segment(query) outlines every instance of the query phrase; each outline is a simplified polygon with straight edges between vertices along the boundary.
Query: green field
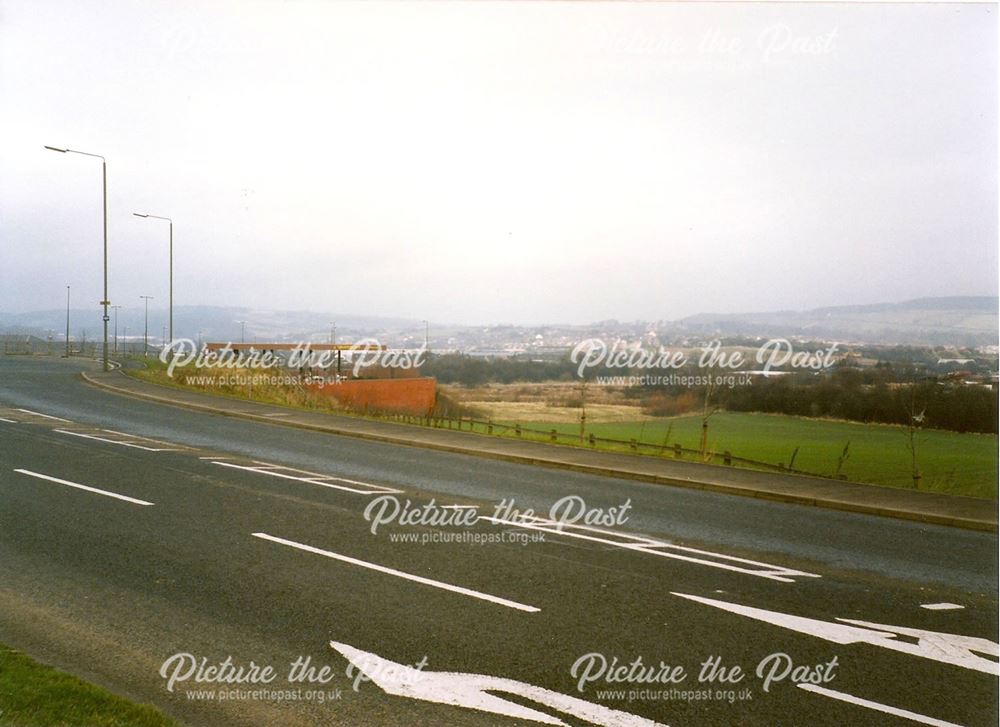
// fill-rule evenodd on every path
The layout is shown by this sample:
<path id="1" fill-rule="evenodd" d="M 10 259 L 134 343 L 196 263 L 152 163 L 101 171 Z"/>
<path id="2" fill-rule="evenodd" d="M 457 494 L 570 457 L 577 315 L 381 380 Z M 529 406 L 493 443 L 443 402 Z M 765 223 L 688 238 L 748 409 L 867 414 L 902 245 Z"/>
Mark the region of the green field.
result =
<path id="1" fill-rule="evenodd" d="M 846 442 L 850 441 L 849 456 L 840 472 L 852 480 L 898 487 L 912 487 L 906 429 L 898 426 L 809 419 L 782 415 L 718 412 L 710 418 L 709 449 L 763 462 L 788 464 L 794 449 L 799 448 L 795 463 L 796 469 L 818 474 L 833 475 Z M 923 430 L 917 436 L 918 460 L 923 477 L 920 489 L 987 498 L 997 498 L 998 468 L 998 436 L 982 434 L 967 434 L 938 430 Z M 694 449 L 699 447 L 701 419 L 698 415 L 641 422 L 597 423 L 587 426 L 587 432 L 599 437 L 624 440 L 635 439 L 660 446 L 671 424 L 670 442 Z M 579 425 L 521 422 L 522 426 L 544 430 L 556 429 L 568 433 L 579 433 Z"/>
<path id="2" fill-rule="evenodd" d="M 0 645 L 0 727 L 73 727 L 85 725 L 89 727 L 177 727 L 176 723 L 151 706 L 136 704 L 69 675 L 38 663 L 23 654 Z"/>

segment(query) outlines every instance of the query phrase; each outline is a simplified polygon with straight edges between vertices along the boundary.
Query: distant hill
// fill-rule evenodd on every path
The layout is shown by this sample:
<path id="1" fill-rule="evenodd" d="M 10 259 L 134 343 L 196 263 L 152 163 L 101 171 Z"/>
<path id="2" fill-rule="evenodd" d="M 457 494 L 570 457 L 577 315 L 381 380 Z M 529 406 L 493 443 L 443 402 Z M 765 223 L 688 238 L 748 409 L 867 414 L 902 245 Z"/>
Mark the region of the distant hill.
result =
<path id="1" fill-rule="evenodd" d="M 682 329 L 697 334 L 778 336 L 799 336 L 890 344 L 965 345 L 988 345 L 998 343 L 998 297 L 977 297 L 948 297 L 915 299 L 906 302 L 820 308 L 804 311 L 785 311 L 738 314 L 697 314 L 676 322 Z"/>
<path id="2" fill-rule="evenodd" d="M 998 344 L 998 297 L 950 297 L 920 299 L 897 303 L 819 308 L 805 311 L 784 311 L 736 314 L 704 313 L 673 321 L 620 323 L 609 321 L 581 326 L 492 326 L 485 334 L 482 326 L 449 326 L 431 322 L 431 338 L 443 346 L 495 348 L 539 334 L 557 346 L 571 346 L 573 341 L 592 336 L 633 336 L 636 330 L 657 328 L 667 335 L 707 337 L 726 336 L 803 337 L 851 342 L 895 344 L 976 346 Z M 392 346 L 422 341 L 424 328 L 420 320 L 304 311 L 280 311 L 240 307 L 178 306 L 174 312 L 174 334 L 178 338 L 239 342 L 242 332 L 241 321 L 245 321 L 246 341 L 328 341 L 332 321 L 336 321 L 338 342 L 373 336 Z M 42 338 L 64 339 L 65 309 L 12 314 L 0 312 L 0 334 L 35 335 Z M 101 336 L 101 309 L 71 310 L 71 336 L 94 341 Z M 133 341 L 142 339 L 144 323 L 143 307 L 136 306 L 118 310 L 118 334 Z M 158 343 L 167 322 L 167 312 L 161 308 L 149 310 L 149 341 Z"/>
<path id="3" fill-rule="evenodd" d="M 273 341 L 290 340 L 328 340 L 332 321 L 336 321 L 338 340 L 343 336 L 367 336 L 386 331 L 422 331 L 424 325 L 418 320 L 296 311 L 259 310 L 241 307 L 191 306 L 174 306 L 174 338 L 184 338 L 221 341 L 240 341 L 244 320 L 246 341 L 261 340 Z M 67 312 L 63 309 L 15 313 L 0 312 L 0 334 L 29 333 L 45 337 L 50 331 L 60 341 L 64 336 Z M 75 309 L 70 312 L 71 337 L 78 339 L 85 330 L 88 341 L 102 336 L 101 309 L 96 306 L 87 310 Z M 143 336 L 145 321 L 142 305 L 118 310 L 118 334 L 135 341 Z M 167 324 L 167 310 L 150 308 L 148 328 L 151 341 L 159 341 Z M 108 329 L 112 335 L 114 327 L 114 311 L 110 311 L 113 317 Z"/>

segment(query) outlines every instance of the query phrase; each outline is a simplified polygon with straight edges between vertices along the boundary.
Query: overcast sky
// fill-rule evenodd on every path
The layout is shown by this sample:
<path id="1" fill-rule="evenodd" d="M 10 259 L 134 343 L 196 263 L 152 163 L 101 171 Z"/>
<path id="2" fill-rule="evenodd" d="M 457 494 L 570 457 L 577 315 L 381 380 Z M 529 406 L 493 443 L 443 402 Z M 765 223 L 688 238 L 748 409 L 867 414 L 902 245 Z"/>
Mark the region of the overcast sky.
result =
<path id="1" fill-rule="evenodd" d="M 936 4 L 448 3 L 0 1 L 0 311 L 61 307 L 68 283 L 80 308 L 101 300 L 101 182 L 99 160 L 42 150 L 46 143 L 107 156 L 112 302 L 138 307 L 144 293 L 159 307 L 167 297 L 167 224 L 130 216 L 136 210 L 175 219 L 175 302 L 409 317 L 463 323 L 670 319 L 701 311 L 736 312 L 997 293 L 997 6 Z"/>

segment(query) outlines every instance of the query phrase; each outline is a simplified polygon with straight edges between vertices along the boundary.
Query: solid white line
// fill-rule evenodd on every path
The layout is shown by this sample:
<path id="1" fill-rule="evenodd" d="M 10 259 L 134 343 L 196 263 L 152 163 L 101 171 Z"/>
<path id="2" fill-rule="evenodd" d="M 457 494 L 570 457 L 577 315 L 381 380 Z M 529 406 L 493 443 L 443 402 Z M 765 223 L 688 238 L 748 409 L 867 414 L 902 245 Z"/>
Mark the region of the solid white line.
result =
<path id="1" fill-rule="evenodd" d="M 132 439 L 140 440 L 173 448 L 179 448 L 183 446 L 172 443 L 132 434 L 108 429 L 104 429 L 103 431 L 113 434 L 128 437 Z"/>
<path id="2" fill-rule="evenodd" d="M 18 423 L 14 420 L 8 419 L 0 417 L 0 421 L 7 423 Z"/>
<path id="3" fill-rule="evenodd" d="M 402 493 L 403 491 L 363 482 L 298 470 L 293 468 L 260 464 L 252 466 L 240 465 L 213 460 L 212 464 L 256 473 L 330 488 L 357 494 L 372 495 L 381 494 Z M 299 472 L 310 476 L 306 477 L 287 474 L 275 471 L 270 467 L 277 467 L 293 472 Z M 334 480 L 372 489 L 360 489 L 334 484 Z"/>
<path id="4" fill-rule="evenodd" d="M 152 452 L 177 451 L 176 449 L 162 448 L 153 448 L 133 443 L 110 439 L 100 437 L 67 430 L 52 430 L 56 432 L 83 438 L 139 449 Z"/>
<path id="5" fill-rule="evenodd" d="M 13 471 L 26 475 L 46 480 L 82 490 L 114 498 L 139 505 L 148 506 L 154 505 L 154 503 L 91 487 L 23 469 L 16 469 Z"/>
<path id="6" fill-rule="evenodd" d="M 265 533 L 257 532 L 253 536 L 308 552 L 338 560 L 372 570 L 431 586 L 527 612 L 540 612 L 538 608 L 470 589 L 449 584 L 396 570 L 388 567 L 375 564 L 270 535 Z"/>
<path id="7" fill-rule="evenodd" d="M 72 423 L 71 420 L 66 419 L 29 410 L 21 408 L 18 408 L 17 411 L 19 411 L 49 419 L 51 419 L 68 423 Z"/>
<path id="8" fill-rule="evenodd" d="M 797 686 L 807 691 L 878 711 L 936 727 L 962 727 L 954 723 L 941 720 L 876 702 L 852 696 L 848 694 L 827 689 L 816 685 L 799 683 Z"/>

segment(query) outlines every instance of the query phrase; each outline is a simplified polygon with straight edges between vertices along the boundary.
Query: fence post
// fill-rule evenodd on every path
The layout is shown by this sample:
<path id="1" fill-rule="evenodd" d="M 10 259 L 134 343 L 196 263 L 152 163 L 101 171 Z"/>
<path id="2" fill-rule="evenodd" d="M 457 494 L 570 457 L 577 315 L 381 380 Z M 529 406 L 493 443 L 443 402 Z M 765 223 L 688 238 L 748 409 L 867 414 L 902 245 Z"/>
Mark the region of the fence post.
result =
<path id="1" fill-rule="evenodd" d="M 550 439 L 553 443 L 557 441 L 557 430 L 553 428 L 550 432 Z"/>
<path id="2" fill-rule="evenodd" d="M 723 454 L 724 460 L 724 464 L 727 465 L 732 465 L 732 457 L 731 452 L 727 451 L 726 450 Z"/>
<path id="3" fill-rule="evenodd" d="M 676 459 L 682 459 L 682 449 L 680 444 L 676 443 L 674 445 L 674 455 Z"/>
<path id="4" fill-rule="evenodd" d="M 594 434 L 590 432 L 589 437 L 589 443 L 591 447 L 595 447 L 596 445 L 596 439 Z"/>

